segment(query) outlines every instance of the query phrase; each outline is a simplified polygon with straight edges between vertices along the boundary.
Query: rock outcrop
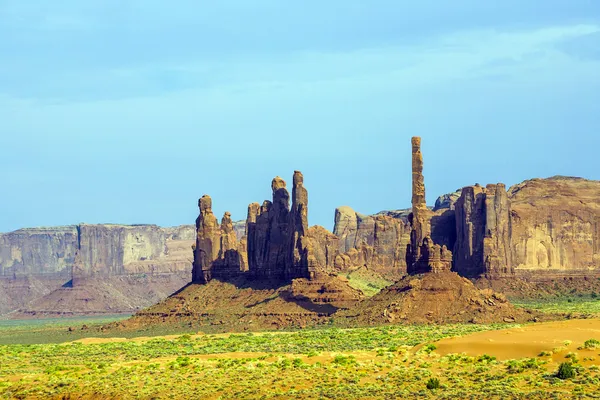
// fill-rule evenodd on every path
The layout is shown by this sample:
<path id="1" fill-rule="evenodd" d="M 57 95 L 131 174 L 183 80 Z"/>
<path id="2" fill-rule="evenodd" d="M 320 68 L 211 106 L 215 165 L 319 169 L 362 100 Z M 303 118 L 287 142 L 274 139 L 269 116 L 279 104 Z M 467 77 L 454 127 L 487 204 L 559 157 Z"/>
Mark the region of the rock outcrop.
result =
<path id="1" fill-rule="evenodd" d="M 458 189 L 457 191 L 439 196 L 436 201 L 434 208 L 433 206 L 433 211 L 446 210 L 454 210 L 455 204 L 461 196 L 462 189 Z"/>
<path id="2" fill-rule="evenodd" d="M 284 179 L 278 177 L 274 178 L 271 185 L 273 196 L 271 201 L 266 200 L 261 207 L 258 203 L 249 204 L 244 237 L 238 242 L 230 213 L 225 213 L 220 228 L 212 212 L 212 200 L 206 195 L 199 200 L 200 214 L 196 222 L 198 238 L 194 250 L 194 263 L 192 275 L 192 283 L 207 283 L 214 277 L 224 279 L 234 278 L 241 273 L 248 272 L 252 277 L 276 280 L 291 280 L 297 278 L 314 279 L 319 269 L 324 270 L 327 263 L 328 254 L 319 253 L 312 246 L 321 246 L 319 234 L 311 240 L 308 235 L 308 193 L 304 185 L 303 175 L 299 171 L 295 171 L 293 179 L 292 200 L 291 210 L 289 202 L 290 198 Z M 326 252 L 329 245 L 325 240 L 323 244 Z"/>
<path id="3" fill-rule="evenodd" d="M 334 233 L 339 239 L 339 253 L 335 258 L 335 266 L 336 270 L 346 271 L 354 267 L 364 267 L 392 280 L 398 279 L 406 273 L 406 249 L 410 239 L 410 226 L 407 218 L 399 218 L 383 213 L 371 216 L 364 215 L 356 212 L 349 207 L 344 206 L 336 209 Z"/>
<path id="4" fill-rule="evenodd" d="M 290 197 L 284 180 L 279 177 L 274 178 L 272 182 L 272 201 L 265 201 L 260 208 L 257 203 L 250 204 L 248 209 L 247 230 L 248 263 L 250 272 L 254 277 L 281 280 L 290 280 L 296 278 L 314 278 L 317 272 L 318 266 L 308 235 L 308 193 L 304 185 L 303 175 L 299 171 L 295 171 L 293 179 L 292 200 L 292 206 L 290 210 L 289 201 Z"/>
<path id="5" fill-rule="evenodd" d="M 598 221 L 600 217 L 600 182 L 574 178 L 555 177 L 548 179 L 534 179 L 512 187 L 508 192 L 503 184 L 465 187 L 460 198 L 455 205 L 457 236 L 454 254 L 454 269 L 462 275 L 473 277 L 484 276 L 489 279 L 519 275 L 534 279 L 542 279 L 568 275 L 600 274 L 600 253 L 598 247 Z"/>
<path id="6" fill-rule="evenodd" d="M 561 275 L 587 275 L 600 274 L 600 181 L 592 181 L 579 178 L 559 177 L 529 180 L 509 188 L 508 197 L 511 208 L 511 232 L 510 241 L 513 252 L 513 265 L 515 272 L 533 277 Z"/>
<path id="7" fill-rule="evenodd" d="M 136 281 L 116 278 L 127 276 L 146 276 L 155 283 L 146 289 L 149 302 L 161 293 L 170 293 L 181 280 L 180 276 L 189 276 L 191 261 L 190 249 L 192 244 L 186 227 L 162 228 L 152 225 L 103 225 L 81 224 L 73 226 L 25 229 L 0 235 L 0 292 L 7 295 L 0 295 L 0 314 L 20 309 L 24 312 L 30 311 L 29 304 L 35 301 L 41 305 L 47 296 L 54 296 L 52 292 L 60 289 L 63 307 L 56 310 L 57 315 L 67 312 L 84 313 L 86 308 L 78 306 L 86 297 L 84 288 L 77 293 L 68 290 L 85 282 L 86 287 L 98 286 L 102 280 L 107 288 L 114 277 L 115 286 L 121 289 L 106 291 L 101 303 L 108 306 L 112 303 L 127 302 L 126 294 L 136 290 L 126 288 L 127 283 Z M 44 311 L 49 313 L 53 312 L 50 301 Z M 142 307 L 151 303 L 145 302 L 136 300 Z M 115 299 L 121 296 L 120 290 L 125 294 L 125 298 Z M 78 299 L 69 299 L 74 295 Z M 164 276 L 173 275 L 172 279 Z"/>
<path id="8" fill-rule="evenodd" d="M 246 257 L 241 254 L 246 251 L 237 239 L 230 213 L 225 211 L 220 226 L 212 211 L 212 200 L 209 195 L 204 195 L 198 202 L 200 212 L 196 221 L 197 237 L 194 249 L 194 258 L 192 270 L 192 283 L 208 283 L 213 277 L 224 278 L 234 277 L 247 269 Z"/>
<path id="9" fill-rule="evenodd" d="M 412 274 L 426 272 L 433 272 L 438 273 L 446 271 L 450 271 L 452 264 L 452 255 L 445 245 L 436 244 L 431 237 L 431 226 L 432 212 L 426 207 L 425 192 L 425 187 L 423 173 L 423 158 L 420 147 L 421 143 L 421 138 L 417 137 L 412 137 L 412 212 L 409 216 L 409 221 L 411 225 L 410 243 L 407 247 L 406 257 L 407 269 L 407 273 Z"/>
<path id="10" fill-rule="evenodd" d="M 74 274 L 80 277 L 121 275 L 130 273 L 151 272 L 169 272 L 189 270 L 189 265 L 169 258 L 168 242 L 185 242 L 185 228 L 161 228 L 155 225 L 80 224 L 75 226 L 23 229 L 0 235 L 0 277 L 30 276 L 34 275 L 70 277 Z M 77 257 L 78 268 L 73 269 Z"/>
<path id="11" fill-rule="evenodd" d="M 70 275 L 79 243 L 79 230 L 77 226 L 65 226 L 65 227 L 21 229 L 10 233 L 0 234 L 0 276 L 7 277 L 38 275 Z"/>

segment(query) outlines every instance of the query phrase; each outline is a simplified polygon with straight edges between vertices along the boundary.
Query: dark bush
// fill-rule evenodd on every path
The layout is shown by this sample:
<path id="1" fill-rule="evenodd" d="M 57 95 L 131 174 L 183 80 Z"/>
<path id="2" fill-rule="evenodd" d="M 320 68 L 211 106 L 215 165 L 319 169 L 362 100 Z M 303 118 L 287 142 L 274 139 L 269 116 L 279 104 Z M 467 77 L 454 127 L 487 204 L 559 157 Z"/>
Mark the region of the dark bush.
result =
<path id="1" fill-rule="evenodd" d="M 564 380 L 569 379 L 575 377 L 575 370 L 572 365 L 571 363 L 565 362 L 560 364 L 559 368 L 556 375 L 557 377 Z"/>
<path id="2" fill-rule="evenodd" d="M 427 389 L 432 390 L 441 388 L 440 387 L 440 383 L 438 378 L 431 378 L 427 381 L 426 385 Z"/>

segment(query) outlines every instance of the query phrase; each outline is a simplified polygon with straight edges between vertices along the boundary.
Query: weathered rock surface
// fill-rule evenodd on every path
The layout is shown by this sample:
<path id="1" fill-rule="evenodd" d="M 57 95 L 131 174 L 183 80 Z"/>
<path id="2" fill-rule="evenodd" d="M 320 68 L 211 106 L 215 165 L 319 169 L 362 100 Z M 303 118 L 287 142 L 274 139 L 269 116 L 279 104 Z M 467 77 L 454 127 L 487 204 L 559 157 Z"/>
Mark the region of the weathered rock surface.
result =
<path id="1" fill-rule="evenodd" d="M 547 179 L 534 179 L 514 186 L 507 192 L 504 184 L 465 187 L 460 198 L 455 205 L 457 234 L 454 256 L 454 269 L 462 275 L 476 277 L 484 275 L 489 279 L 502 276 L 525 275 L 532 279 L 543 279 L 559 275 L 575 275 L 600 273 L 600 251 L 597 244 L 599 239 L 598 222 L 600 215 L 600 182 L 574 178 L 555 177 Z"/>
<path id="2" fill-rule="evenodd" d="M 207 283 L 213 278 L 231 278 L 236 276 L 247 269 L 247 257 L 242 255 L 245 251 L 244 246 L 240 245 L 236 235 L 230 212 L 225 212 L 220 225 L 212 211 L 212 200 L 209 195 L 204 195 L 198 202 L 200 212 L 196 221 L 197 239 L 194 248 L 194 258 L 192 272 L 192 283 Z"/>
<path id="3" fill-rule="evenodd" d="M 438 211 L 443 209 L 454 210 L 454 206 L 460 197 L 463 189 L 459 189 L 456 191 L 451 193 L 445 194 L 437 198 L 433 211 Z"/>
<path id="4" fill-rule="evenodd" d="M 410 227 L 406 218 L 397 218 L 381 213 L 371 216 L 360 214 L 345 205 L 336 209 L 334 234 L 339 238 L 339 253 L 335 257 L 334 265 L 337 270 L 346 271 L 354 267 L 360 267 L 364 266 L 390 279 L 397 279 L 406 273 L 406 248 L 410 241 Z"/>
<path id="5" fill-rule="evenodd" d="M 79 231 L 77 226 L 64 226 L 66 227 L 21 229 L 10 233 L 0 234 L 0 276 L 11 277 L 15 276 L 38 275 L 42 274 L 47 275 L 70 275 L 75 256 L 78 249 Z"/>
<path id="6" fill-rule="evenodd" d="M 272 201 L 265 201 L 260 208 L 257 203 L 250 204 L 248 209 L 247 226 L 247 242 L 249 271 L 255 277 L 271 279 L 280 279 L 290 280 L 296 278 L 314 278 L 318 269 L 325 267 L 317 265 L 317 261 L 308 236 L 308 193 L 304 185 L 304 177 L 299 171 L 295 171 L 293 179 L 292 200 L 291 210 L 289 203 L 290 197 L 286 187 L 286 182 L 280 177 L 274 178 L 272 182 Z"/>
<path id="7" fill-rule="evenodd" d="M 187 227 L 162 228 L 152 225 L 127 226 L 123 225 L 96 225 L 82 224 L 77 226 L 25 229 L 0 235 L 0 314 L 20 309 L 26 311 L 28 306 L 32 301 L 43 298 L 66 284 L 70 287 L 84 281 L 90 282 L 95 279 L 99 282 L 111 276 L 145 275 L 189 275 L 192 258 L 190 251 L 193 241 L 186 240 L 189 235 Z M 152 293 L 171 292 L 174 284 L 180 283 L 180 277 L 172 280 L 160 280 L 148 293 L 148 299 L 155 299 Z M 115 292 L 109 292 L 105 296 L 107 305 Z M 70 301 L 62 304 L 74 306 L 73 313 L 79 309 Z M 166 282 L 164 292 L 160 288 L 161 282 Z M 63 307 L 58 313 L 70 311 Z M 143 307 L 151 303 L 143 303 Z M 123 287 L 124 294 L 128 291 Z"/>
<path id="8" fill-rule="evenodd" d="M 180 225 L 182 226 L 170 227 L 162 228 L 165 233 L 166 240 L 175 240 L 195 241 L 196 235 L 196 230 L 194 225 Z"/>
<path id="9" fill-rule="evenodd" d="M 339 272 L 336 266 L 336 257 L 340 254 L 339 247 L 339 243 L 340 239 L 335 235 L 323 227 L 316 225 L 309 228 L 306 236 L 308 241 L 308 247 L 312 250 L 311 255 L 318 266 L 322 270 L 329 273 L 335 273 Z"/>
<path id="10" fill-rule="evenodd" d="M 512 227 L 511 242 L 513 253 L 513 266 L 516 272 L 537 275 L 572 274 L 600 274 L 600 182 L 559 176 L 547 179 L 535 179 L 526 181 L 510 188 L 508 194 L 511 206 L 511 223 Z"/>
<path id="11" fill-rule="evenodd" d="M 230 213 L 226 213 L 219 226 L 212 212 L 212 200 L 206 195 L 199 200 L 200 214 L 196 222 L 197 232 L 197 239 L 194 251 L 194 264 L 192 278 L 193 283 L 207 283 L 214 277 L 226 280 L 234 278 L 241 273 L 247 272 L 255 278 L 290 281 L 296 278 L 314 279 L 318 271 L 325 271 L 328 256 L 322 253 L 327 251 L 328 244 L 324 235 L 309 239 L 308 214 L 308 193 L 304 185 L 304 177 L 299 171 L 295 171 L 293 179 L 292 201 L 291 210 L 289 202 L 290 198 L 284 179 L 278 177 L 274 178 L 271 185 L 273 196 L 272 201 L 265 201 L 261 207 L 258 203 L 249 204 L 244 237 L 238 242 Z M 323 237 L 323 248 L 317 241 Z"/>
<path id="12" fill-rule="evenodd" d="M 398 279 L 406 273 L 406 249 L 410 239 L 410 227 L 407 219 L 402 217 L 398 218 L 382 213 L 370 216 L 357 213 L 348 206 L 336 208 L 334 234 L 339 237 L 339 252 L 335 257 L 334 267 L 340 271 L 346 271 L 352 268 L 365 266 L 369 269 L 389 279 Z"/>
<path id="13" fill-rule="evenodd" d="M 149 272 L 162 264 L 164 269 L 157 272 L 168 272 L 189 270 L 189 266 L 180 263 L 175 266 L 170 263 L 167 242 L 172 241 L 189 241 L 187 227 L 161 228 L 155 225 L 131 225 L 81 224 L 76 226 L 23 229 L 0 235 L 0 276 L 6 277 L 40 275 L 71 277 L 73 273 L 81 277 L 96 275 L 104 276 L 143 272 Z M 79 258 L 78 269 L 72 271 L 76 256 Z"/>
<path id="14" fill-rule="evenodd" d="M 432 211 L 427 208 L 425 198 L 425 187 L 423 173 L 423 158 L 420 147 L 421 143 L 421 138 L 417 137 L 412 137 L 412 212 L 409 216 L 409 221 L 411 225 L 410 243 L 407 247 L 406 257 L 407 271 L 410 274 L 428 272 L 433 272 L 437 273 L 445 271 L 450 271 L 452 264 L 452 255 L 446 245 L 436 243 L 432 238 Z"/>

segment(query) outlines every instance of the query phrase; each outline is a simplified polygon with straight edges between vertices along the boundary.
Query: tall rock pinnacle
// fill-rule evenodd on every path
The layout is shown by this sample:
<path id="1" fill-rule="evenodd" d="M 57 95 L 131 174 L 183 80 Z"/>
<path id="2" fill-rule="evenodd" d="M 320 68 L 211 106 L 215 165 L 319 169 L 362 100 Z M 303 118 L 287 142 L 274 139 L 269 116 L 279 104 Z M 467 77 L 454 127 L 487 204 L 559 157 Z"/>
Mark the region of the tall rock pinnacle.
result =
<path id="1" fill-rule="evenodd" d="M 425 188 L 423 172 L 423 157 L 421 151 L 421 137 L 413 137 L 411 142 L 412 144 L 412 212 L 409 218 L 411 225 L 411 242 L 406 252 L 407 269 L 407 273 L 438 272 L 446 270 L 450 270 L 452 261 L 452 254 L 446 247 L 435 244 L 431 238 L 431 211 L 427 208 L 425 196 Z"/>
<path id="2" fill-rule="evenodd" d="M 221 231 L 217 220 L 212 211 L 212 200 L 210 196 L 205 195 L 197 201 L 200 213 L 196 221 L 197 238 L 194 253 L 194 259 L 192 273 L 192 281 L 196 283 L 207 283 L 212 277 L 212 265 L 214 261 L 219 256 Z"/>
<path id="3" fill-rule="evenodd" d="M 309 268 L 309 264 L 307 242 L 304 238 L 308 230 L 308 193 L 303 184 L 304 178 L 300 171 L 295 171 L 293 176 L 292 205 L 290 215 L 290 234 L 291 246 L 289 256 L 291 256 L 286 265 L 287 269 L 286 274 L 287 278 L 304 277 L 308 278 L 314 275 L 314 268 Z"/>
<path id="4" fill-rule="evenodd" d="M 412 137 L 412 200 L 413 222 L 413 229 L 415 232 L 415 239 L 417 243 L 422 243 L 424 238 L 431 235 L 430 212 L 426 206 L 425 187 L 423 172 L 423 157 L 421 151 L 421 137 Z"/>

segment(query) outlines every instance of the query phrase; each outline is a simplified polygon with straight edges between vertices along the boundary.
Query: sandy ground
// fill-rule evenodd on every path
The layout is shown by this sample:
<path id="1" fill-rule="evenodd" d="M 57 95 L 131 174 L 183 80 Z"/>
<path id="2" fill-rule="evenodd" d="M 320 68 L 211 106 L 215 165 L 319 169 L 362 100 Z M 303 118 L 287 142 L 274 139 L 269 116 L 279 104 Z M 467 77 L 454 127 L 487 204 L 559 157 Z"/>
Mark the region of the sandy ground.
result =
<path id="1" fill-rule="evenodd" d="M 500 360 L 515 359 L 539 356 L 543 351 L 552 353 L 553 361 L 564 361 L 565 355 L 571 352 L 577 353 L 580 358 L 596 358 L 596 360 L 587 360 L 587 363 L 600 364 L 600 349 L 590 350 L 584 349 L 578 350 L 586 340 L 593 339 L 600 340 L 600 319 L 589 319 L 587 320 L 573 320 L 533 324 L 521 327 L 495 331 L 481 332 L 460 337 L 444 339 L 436 343 L 437 348 L 436 352 L 442 355 L 453 353 L 465 353 L 472 356 L 487 354 L 496 357 Z"/>

